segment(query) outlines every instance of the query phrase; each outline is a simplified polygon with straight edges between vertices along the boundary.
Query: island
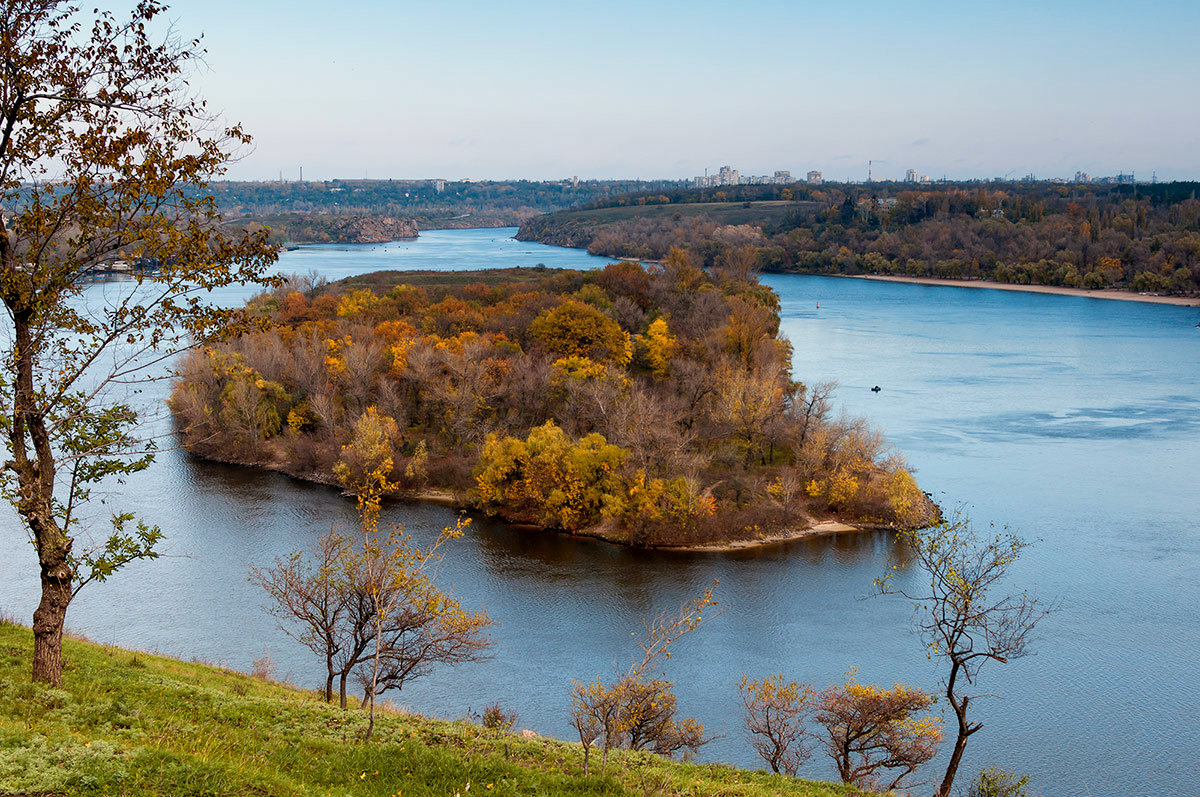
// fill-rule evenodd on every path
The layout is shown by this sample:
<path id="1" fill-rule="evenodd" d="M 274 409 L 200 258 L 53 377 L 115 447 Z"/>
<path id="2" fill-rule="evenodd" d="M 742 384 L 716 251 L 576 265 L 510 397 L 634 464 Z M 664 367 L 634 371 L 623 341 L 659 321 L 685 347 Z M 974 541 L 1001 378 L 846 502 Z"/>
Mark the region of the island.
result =
<path id="1" fill-rule="evenodd" d="M 210 460 L 260 467 L 355 492 L 365 480 L 377 479 L 392 496 L 445 500 L 519 523 L 636 546 L 683 548 L 735 547 L 865 526 L 907 528 L 929 524 L 938 513 L 897 453 L 864 421 L 833 416 L 830 384 L 797 382 L 791 374 L 792 345 L 779 335 L 779 298 L 750 274 L 704 269 L 694 256 L 677 248 L 656 264 L 617 262 L 595 272 L 538 268 L 451 272 L 377 272 L 327 285 L 300 277 L 252 300 L 247 308 L 259 328 L 228 341 L 194 351 L 181 363 L 170 403 L 187 451 Z"/>

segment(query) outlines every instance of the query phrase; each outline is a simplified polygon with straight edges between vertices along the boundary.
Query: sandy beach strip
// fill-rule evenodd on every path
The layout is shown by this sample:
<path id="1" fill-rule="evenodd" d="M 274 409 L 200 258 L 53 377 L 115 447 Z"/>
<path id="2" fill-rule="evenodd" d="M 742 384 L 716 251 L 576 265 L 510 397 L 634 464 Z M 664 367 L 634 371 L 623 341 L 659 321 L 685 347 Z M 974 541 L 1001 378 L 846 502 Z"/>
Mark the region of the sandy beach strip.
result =
<path id="1" fill-rule="evenodd" d="M 881 275 L 832 275 L 865 280 L 966 288 L 989 289 L 1071 296 L 1089 298 L 1200 307 L 1200 298 L 1177 296 L 1164 296 L 1109 289 L 1098 289 L 1094 290 L 1053 286 L 1008 284 L 981 280 L 969 280 Z"/>

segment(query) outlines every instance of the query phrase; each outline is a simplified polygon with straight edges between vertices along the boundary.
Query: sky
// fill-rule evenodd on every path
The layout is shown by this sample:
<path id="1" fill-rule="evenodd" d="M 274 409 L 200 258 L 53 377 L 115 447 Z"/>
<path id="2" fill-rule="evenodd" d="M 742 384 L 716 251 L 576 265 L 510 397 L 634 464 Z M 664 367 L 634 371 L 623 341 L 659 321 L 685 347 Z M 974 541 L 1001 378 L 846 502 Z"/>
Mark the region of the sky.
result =
<path id="1" fill-rule="evenodd" d="M 882 2 L 655 1 L 545 2 L 230 0 L 171 0 L 168 15 L 182 36 L 202 34 L 207 60 L 190 83 L 225 120 L 241 122 L 256 140 L 227 176 L 234 179 L 307 178 L 442 178 L 446 179 L 685 178 L 728 164 L 746 174 L 822 170 L 827 179 L 865 180 L 869 160 L 875 179 L 902 178 L 909 167 L 935 178 L 1101 175 L 1135 172 L 1138 178 L 1200 179 L 1200 1 Z"/>

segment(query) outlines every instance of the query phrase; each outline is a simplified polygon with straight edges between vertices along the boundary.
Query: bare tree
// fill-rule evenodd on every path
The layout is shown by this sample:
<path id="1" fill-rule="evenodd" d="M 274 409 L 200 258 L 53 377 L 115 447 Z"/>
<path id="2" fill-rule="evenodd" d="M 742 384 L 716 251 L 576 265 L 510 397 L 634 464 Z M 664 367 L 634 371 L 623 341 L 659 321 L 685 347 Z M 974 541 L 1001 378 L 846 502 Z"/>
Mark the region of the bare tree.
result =
<path id="1" fill-rule="evenodd" d="M 953 751 L 935 797 L 949 797 L 968 739 L 983 727 L 981 722 L 968 720 L 969 705 L 982 694 L 967 692 L 976 685 L 982 667 L 989 661 L 1004 663 L 1028 654 L 1036 625 L 1054 609 L 1026 593 L 1011 590 L 1007 584 L 1010 568 L 1029 543 L 1005 531 L 982 539 L 964 517 L 924 530 L 903 533 L 902 537 L 913 550 L 913 559 L 924 573 L 911 586 L 898 583 L 896 568 L 875 583 L 879 594 L 897 594 L 913 602 L 916 608 L 915 625 L 932 653 L 948 661 L 950 668 L 945 684 L 945 695 L 953 710 L 958 728 Z"/>
<path id="2" fill-rule="evenodd" d="M 332 529 L 330 533 L 319 538 L 310 558 L 298 550 L 276 559 L 274 567 L 264 569 L 251 565 L 249 581 L 264 589 L 274 601 L 268 611 L 279 620 L 282 630 L 325 660 L 327 672 L 324 694 L 326 702 L 332 702 L 335 676 L 348 671 L 342 663 L 344 653 L 351 652 L 349 657 L 352 661 L 355 637 L 348 598 L 349 584 L 345 581 L 342 564 L 348 552 L 349 540 Z M 299 630 L 293 630 L 292 621 L 299 625 Z"/>

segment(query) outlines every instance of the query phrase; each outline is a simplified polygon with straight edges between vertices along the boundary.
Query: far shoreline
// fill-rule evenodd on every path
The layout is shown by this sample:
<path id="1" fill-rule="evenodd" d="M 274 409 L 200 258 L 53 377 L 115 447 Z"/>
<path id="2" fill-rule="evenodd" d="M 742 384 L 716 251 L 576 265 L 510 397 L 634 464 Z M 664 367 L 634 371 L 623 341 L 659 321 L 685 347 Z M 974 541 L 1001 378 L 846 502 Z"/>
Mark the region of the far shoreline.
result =
<path id="1" fill-rule="evenodd" d="M 888 275 L 820 274 L 816 276 L 831 276 L 874 281 L 903 283 L 933 286 L 1002 290 L 1099 299 L 1137 302 L 1192 307 L 1200 307 L 1200 298 L 1177 296 L 1166 296 L 1111 289 L 1087 289 L 1056 286 L 1010 284 L 984 280 L 965 280 L 942 278 L 917 277 Z"/>
<path id="2" fill-rule="evenodd" d="M 1089 289 L 1055 286 L 1003 283 L 981 279 L 961 279 L 869 274 L 832 274 L 822 272 L 775 268 L 762 270 L 763 274 L 787 274 L 807 276 L 821 276 L 924 285 L 928 286 L 1002 290 L 1031 293 L 1147 303 L 1189 307 L 1200 307 L 1200 297 L 1166 296 L 1114 289 Z M 594 253 L 601 257 L 609 258 L 614 261 L 659 264 L 661 260 Z M 580 249 L 591 253 L 587 246 L 569 246 L 533 239 L 528 242 L 571 249 Z M 523 240 L 513 235 L 515 240 Z"/>

